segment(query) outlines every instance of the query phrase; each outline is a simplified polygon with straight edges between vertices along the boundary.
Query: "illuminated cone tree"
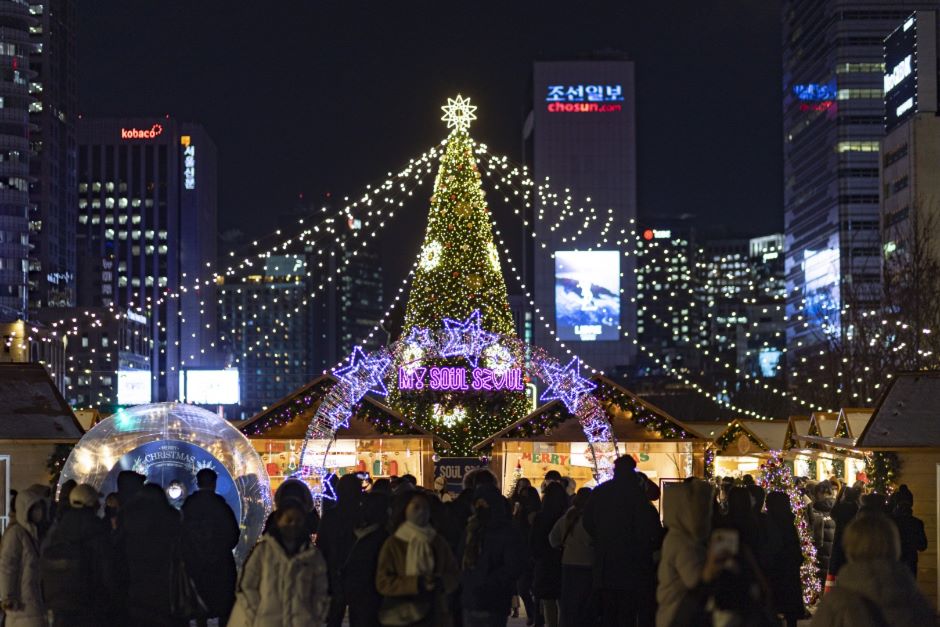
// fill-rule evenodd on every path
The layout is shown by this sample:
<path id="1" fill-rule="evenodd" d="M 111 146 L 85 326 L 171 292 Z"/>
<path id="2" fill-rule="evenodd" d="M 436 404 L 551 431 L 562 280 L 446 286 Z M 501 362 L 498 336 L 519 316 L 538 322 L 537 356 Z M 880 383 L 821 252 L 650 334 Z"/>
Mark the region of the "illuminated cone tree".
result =
<path id="1" fill-rule="evenodd" d="M 431 198 L 427 230 L 407 305 L 402 338 L 410 338 L 426 329 L 435 331 L 461 320 L 465 326 L 477 325 L 480 332 L 512 337 L 515 333 L 497 248 L 494 242 L 490 215 L 483 191 L 468 129 L 476 108 L 459 96 L 444 107 L 444 119 L 453 129 L 442 157 Z M 451 455 L 469 455 L 473 445 L 523 416 L 526 410 L 524 392 L 468 393 L 437 393 L 431 390 L 404 393 L 393 384 L 389 401 L 405 415 L 452 444 Z M 501 349 L 498 343 L 488 343 L 475 364 L 465 357 L 454 357 L 421 364 L 425 366 L 464 366 L 470 372 L 475 366 L 486 367 Z M 405 349 L 406 360 L 414 364 L 421 356 L 420 342 L 416 341 L 413 347 Z"/>

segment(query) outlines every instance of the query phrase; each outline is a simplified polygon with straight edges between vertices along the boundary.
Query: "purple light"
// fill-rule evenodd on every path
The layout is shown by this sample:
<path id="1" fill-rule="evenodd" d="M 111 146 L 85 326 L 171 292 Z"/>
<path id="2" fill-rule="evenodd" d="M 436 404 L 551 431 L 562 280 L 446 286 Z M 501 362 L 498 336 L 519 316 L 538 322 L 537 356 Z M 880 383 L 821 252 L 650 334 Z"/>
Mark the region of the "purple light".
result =
<path id="1" fill-rule="evenodd" d="M 398 385 L 400 390 L 415 390 L 430 389 L 436 391 L 513 391 L 524 391 L 521 369 L 516 368 L 500 373 L 488 368 L 474 368 L 470 373 L 470 379 L 467 378 L 467 370 L 462 367 L 434 367 L 430 368 L 418 367 L 409 368 L 399 367 Z"/>
<path id="2" fill-rule="evenodd" d="M 380 353 L 376 355 L 365 355 L 360 347 L 356 346 L 350 358 L 348 366 L 335 370 L 334 375 L 349 386 L 348 396 L 353 400 L 351 404 L 355 404 L 363 396 L 368 392 L 372 392 L 386 396 L 388 392 L 383 380 L 388 368 L 391 363 L 391 359 L 385 355 Z"/>
<path id="3" fill-rule="evenodd" d="M 557 399 L 562 400 L 572 414 L 576 414 L 582 396 L 596 388 L 596 384 L 580 376 L 580 360 L 575 356 L 566 366 L 562 367 L 556 363 L 546 363 L 544 369 L 545 378 L 548 383 L 548 387 L 539 399 L 543 401 L 548 401 Z"/>
<path id="4" fill-rule="evenodd" d="M 495 343 L 498 339 L 498 335 L 484 331 L 481 327 L 481 315 L 479 310 L 475 310 L 464 322 L 445 318 L 443 321 L 447 336 L 444 346 L 441 350 L 441 356 L 448 357 L 461 356 L 477 368 L 480 355 L 486 347 Z"/>

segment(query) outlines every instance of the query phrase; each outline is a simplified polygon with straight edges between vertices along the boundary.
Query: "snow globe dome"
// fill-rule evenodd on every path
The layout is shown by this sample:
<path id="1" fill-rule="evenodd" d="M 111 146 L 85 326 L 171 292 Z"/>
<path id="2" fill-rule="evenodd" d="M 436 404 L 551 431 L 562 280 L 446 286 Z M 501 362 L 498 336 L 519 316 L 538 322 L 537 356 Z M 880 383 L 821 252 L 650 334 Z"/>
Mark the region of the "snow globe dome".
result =
<path id="1" fill-rule="evenodd" d="M 202 468 L 210 468 L 218 474 L 217 492 L 232 508 L 242 533 L 234 555 L 240 564 L 257 541 L 271 507 L 270 482 L 261 459 L 247 438 L 226 420 L 207 410 L 191 405 L 176 403 L 156 403 L 122 409 L 95 426 L 84 435 L 69 455 L 61 474 L 60 485 L 69 480 L 92 485 L 104 496 L 117 491 L 117 477 L 120 472 L 130 470 L 146 476 L 148 481 L 162 486 L 170 503 L 179 508 L 196 487 L 195 476 Z"/>

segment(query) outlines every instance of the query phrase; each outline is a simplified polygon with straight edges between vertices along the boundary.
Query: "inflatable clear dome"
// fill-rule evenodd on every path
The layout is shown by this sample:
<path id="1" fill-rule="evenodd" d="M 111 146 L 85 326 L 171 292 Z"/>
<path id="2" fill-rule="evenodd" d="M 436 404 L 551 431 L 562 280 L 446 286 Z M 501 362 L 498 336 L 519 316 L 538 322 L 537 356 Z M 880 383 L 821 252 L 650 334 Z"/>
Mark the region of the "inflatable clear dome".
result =
<path id="1" fill-rule="evenodd" d="M 270 482 L 262 461 L 246 437 L 226 420 L 209 411 L 190 405 L 175 403 L 158 403 L 123 409 L 101 422 L 85 434 L 70 454 L 61 474 L 60 484 L 70 479 L 95 486 L 102 495 L 117 491 L 117 476 L 121 471 L 131 470 L 146 476 L 148 481 L 162 486 L 172 504 L 178 508 L 196 488 L 195 475 L 201 468 L 210 468 L 218 474 L 217 492 L 224 498 L 235 513 L 241 527 L 241 537 L 235 558 L 241 563 L 258 539 L 271 506 Z"/>

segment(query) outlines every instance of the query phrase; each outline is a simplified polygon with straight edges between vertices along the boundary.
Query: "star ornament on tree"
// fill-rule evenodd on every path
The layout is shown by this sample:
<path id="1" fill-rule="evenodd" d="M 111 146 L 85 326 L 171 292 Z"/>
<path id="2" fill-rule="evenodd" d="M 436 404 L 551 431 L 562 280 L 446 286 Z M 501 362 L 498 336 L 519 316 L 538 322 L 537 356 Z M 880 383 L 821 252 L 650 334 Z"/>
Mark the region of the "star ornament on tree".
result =
<path id="1" fill-rule="evenodd" d="M 548 381 L 548 387 L 539 399 L 543 401 L 561 400 L 572 414 L 576 413 L 582 396 L 596 388 L 596 384 L 580 376 L 580 360 L 575 356 L 568 364 L 562 367 L 558 365 L 547 365 L 545 374 Z"/>
<path id="2" fill-rule="evenodd" d="M 481 315 L 479 310 L 475 310 L 466 320 L 460 321 L 445 318 L 443 321 L 447 335 L 445 344 L 440 354 L 445 357 L 463 356 L 474 368 L 478 367 L 479 358 L 484 349 L 496 342 L 498 338 L 497 334 L 489 333 L 481 328 Z"/>
<path id="3" fill-rule="evenodd" d="M 358 345 L 350 356 L 349 365 L 335 370 L 334 375 L 349 386 L 349 391 L 351 404 L 355 404 L 361 397 L 370 392 L 386 396 L 388 392 L 383 379 L 392 360 L 382 354 L 378 356 L 366 355 Z"/>
<path id="4" fill-rule="evenodd" d="M 478 119 L 474 112 L 478 106 L 470 105 L 470 98 L 463 98 L 459 93 L 456 98 L 448 98 L 448 104 L 441 107 L 445 114 L 441 119 L 446 122 L 448 128 L 453 128 L 458 132 L 467 130 L 473 120 Z"/>

